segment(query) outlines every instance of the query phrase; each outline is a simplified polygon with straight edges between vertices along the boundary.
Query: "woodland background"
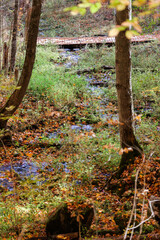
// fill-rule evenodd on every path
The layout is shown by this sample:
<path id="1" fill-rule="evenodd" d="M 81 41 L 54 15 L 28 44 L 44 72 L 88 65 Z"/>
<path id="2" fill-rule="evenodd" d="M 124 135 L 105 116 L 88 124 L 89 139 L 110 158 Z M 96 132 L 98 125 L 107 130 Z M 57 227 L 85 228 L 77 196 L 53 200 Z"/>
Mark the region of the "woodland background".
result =
<path id="1" fill-rule="evenodd" d="M 117 170 L 124 150 L 120 146 L 119 133 L 118 106 L 115 79 L 115 46 L 109 47 L 105 44 L 100 47 L 94 46 L 80 49 L 66 50 L 51 44 L 37 46 L 36 57 L 31 79 L 28 89 L 20 106 L 9 120 L 5 144 L 3 140 L 3 131 L 1 131 L 0 166 L 0 239 L 27 239 L 31 237 L 46 237 L 45 227 L 48 217 L 60 204 L 65 202 L 70 203 L 73 209 L 83 208 L 83 201 L 93 206 L 95 214 L 94 220 L 86 237 L 91 238 L 122 239 L 132 211 L 136 193 L 136 207 L 134 211 L 134 218 L 131 225 L 138 224 L 150 216 L 148 200 L 153 196 L 156 198 L 160 196 L 160 190 L 159 133 L 160 129 L 159 120 L 160 101 L 159 96 L 159 44 L 158 40 L 131 46 L 132 54 L 132 75 L 135 131 L 138 141 L 143 149 L 143 156 L 127 166 L 121 177 L 110 179 Z M 47 0 L 43 3 L 39 29 L 39 38 L 93 36 L 107 35 L 115 22 L 115 10 L 107 8 L 108 3 L 104 3 L 103 7 L 93 15 L 87 9 L 87 14 L 74 16 L 63 10 L 69 6 L 79 3 L 79 1 L 57 1 Z M 14 19 L 15 2 L 10 0 L 1 0 L 0 13 L 0 51 L 1 55 L 0 90 L 0 107 L 2 108 L 8 98 L 16 88 L 17 82 L 23 68 L 26 47 L 31 1 L 19 0 L 17 31 L 17 41 L 14 67 L 11 61 L 11 55 Z M 143 228 L 136 229 L 132 238 L 136 240 L 141 232 L 141 239 L 159 239 L 160 235 L 158 222 L 152 218 L 143 224 Z M 142 34 L 159 34 L 159 18 L 154 15 L 159 13 L 157 7 L 153 13 L 139 20 L 143 30 Z M 133 7 L 133 17 L 144 11 L 144 7 L 139 8 Z M 104 66 L 111 67 L 106 70 Z M 159 212 L 156 218 L 160 218 Z"/>

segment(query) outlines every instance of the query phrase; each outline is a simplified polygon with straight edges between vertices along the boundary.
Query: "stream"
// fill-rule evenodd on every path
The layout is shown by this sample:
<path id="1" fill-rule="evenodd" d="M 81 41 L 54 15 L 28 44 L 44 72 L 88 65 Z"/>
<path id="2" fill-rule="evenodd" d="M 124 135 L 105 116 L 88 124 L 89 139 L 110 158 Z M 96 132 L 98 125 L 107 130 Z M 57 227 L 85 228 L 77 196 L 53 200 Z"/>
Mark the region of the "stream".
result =
<path id="1" fill-rule="evenodd" d="M 32 179 L 39 174 L 39 170 L 44 168 L 48 164 L 44 161 L 41 167 L 36 164 L 36 163 L 28 161 L 24 158 L 24 160 L 20 162 L 13 163 L 13 170 L 19 175 L 22 180 L 26 177 L 31 177 Z M 0 166 L 0 193 L 1 191 L 1 186 L 11 191 L 13 190 L 13 183 L 11 177 L 6 178 L 6 176 L 10 176 L 11 174 L 11 167 L 10 163 Z M 66 60 L 63 64 L 65 65 L 66 69 L 70 69 L 72 65 L 73 64 L 77 64 L 80 57 L 78 51 L 79 53 L 79 49 L 73 49 L 73 52 L 68 49 L 64 49 L 63 51 L 60 51 L 60 55 Z M 86 79 L 88 83 L 88 89 L 92 94 L 93 95 L 97 97 L 103 93 L 103 90 L 104 86 L 99 85 L 99 86 L 90 83 L 97 82 L 96 78 L 90 74 L 86 75 Z M 107 99 L 102 99 L 104 100 L 99 100 L 100 105 L 99 109 L 96 110 L 98 115 L 103 119 L 108 120 L 106 119 L 118 120 L 118 116 L 117 113 L 109 114 L 107 114 L 107 109 L 104 107 L 108 104 Z M 70 130 L 76 132 L 77 134 L 80 132 L 87 132 L 92 131 L 93 127 L 91 125 L 87 124 L 81 124 L 77 125 L 74 125 L 70 126 Z M 47 138 L 50 139 L 55 139 L 61 132 L 61 130 L 57 130 L 56 132 L 50 133 L 46 133 Z M 103 82 L 106 82 L 111 81 L 110 77 L 105 73 L 104 72 Z M 69 171 L 64 163 L 61 164 L 64 166 L 64 171 L 67 172 Z M 105 87 L 107 87 L 107 83 L 106 85 Z"/>
<path id="2" fill-rule="evenodd" d="M 7 189 L 10 191 L 14 190 L 13 189 L 13 184 L 11 174 L 13 168 L 14 173 L 17 173 L 21 180 L 26 179 L 24 178 L 29 177 L 32 179 L 39 174 L 40 169 L 42 169 L 48 164 L 44 162 L 43 163 L 41 167 L 36 164 L 36 163 L 28 161 L 24 158 L 21 162 L 15 161 L 16 162 L 11 164 L 13 164 L 12 169 L 10 164 L 11 163 L 5 164 L 0 166 L 0 193 L 1 191 L 1 187 Z M 64 63 L 66 69 L 70 69 L 72 65 L 73 64 L 77 64 L 80 57 L 78 53 L 80 49 L 73 49 L 72 51 L 68 49 L 64 49 L 62 52 L 60 49 L 60 55 L 66 60 Z M 86 79 L 88 83 L 88 87 L 89 91 L 91 91 L 93 95 L 98 96 L 103 92 L 102 88 L 98 87 L 100 86 L 95 86 L 91 85 L 91 82 L 98 81 L 94 78 L 96 77 L 86 76 Z M 91 125 L 87 124 L 81 124 L 77 125 L 74 125 L 70 126 L 70 130 L 73 131 L 78 134 L 80 132 L 87 132 L 92 131 L 93 127 Z M 107 117 L 107 113 L 104 114 L 104 102 L 101 101 L 101 106 L 99 110 L 96 112 L 101 116 L 99 117 L 105 118 Z M 61 130 L 57 130 L 56 132 L 46 134 L 47 138 L 50 139 L 55 139 L 61 132 Z M 108 81 L 109 80 L 108 76 L 104 73 L 104 81 Z M 67 172 L 69 171 L 64 163 L 61 164 L 64 166 L 64 171 Z M 118 116 L 110 116 L 115 118 L 116 120 Z"/>

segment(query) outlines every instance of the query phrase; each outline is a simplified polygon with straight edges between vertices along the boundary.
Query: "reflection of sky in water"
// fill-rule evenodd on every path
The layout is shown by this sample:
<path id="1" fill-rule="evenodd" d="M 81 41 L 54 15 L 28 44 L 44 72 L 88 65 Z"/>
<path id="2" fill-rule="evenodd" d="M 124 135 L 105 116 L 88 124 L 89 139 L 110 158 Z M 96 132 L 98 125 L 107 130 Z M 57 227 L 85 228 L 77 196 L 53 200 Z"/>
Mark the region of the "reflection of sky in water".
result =
<path id="1" fill-rule="evenodd" d="M 33 175 L 34 176 L 38 175 L 38 170 L 41 169 L 41 168 L 36 165 L 36 163 L 26 161 L 26 160 L 21 161 L 23 162 L 13 164 L 13 168 L 14 170 L 22 179 L 23 181 L 23 177 L 28 177 Z M 11 167 L 10 164 L 6 164 L 8 165 L 2 165 L 0 168 L 0 178 L 1 176 L 0 181 L 0 185 L 9 189 L 10 190 L 14 189 L 13 188 L 13 184 L 11 180 L 12 179 L 3 178 L 4 175 L 5 178 L 5 172 L 7 171 L 11 171 Z M 47 167 L 47 163 L 43 162 L 45 163 L 42 163 L 42 167 L 43 169 L 46 165 Z"/>
<path id="2" fill-rule="evenodd" d="M 71 128 L 73 130 L 76 132 L 78 132 L 82 130 L 85 131 L 91 131 L 92 130 L 92 126 L 88 125 L 79 125 L 81 126 L 77 125 L 72 125 Z"/>
<path id="3" fill-rule="evenodd" d="M 69 52 L 67 48 L 66 51 L 62 52 L 61 55 L 68 60 L 70 60 L 68 62 L 64 64 L 66 68 L 71 68 L 74 62 L 74 64 L 77 64 L 80 57 L 78 54 L 70 51 Z M 78 49 L 74 49 L 74 51 L 80 50 Z"/>
<path id="4" fill-rule="evenodd" d="M 83 130 L 84 131 L 91 131 L 93 129 L 92 126 L 88 125 L 84 125 L 83 124 L 79 125 L 73 125 L 69 128 L 72 128 L 70 129 L 76 132 L 77 133 Z M 59 136 L 62 132 L 63 134 L 63 131 L 58 130 L 52 133 L 48 133 L 47 137 L 50 139 L 54 138 L 52 139 L 54 139 L 58 137 L 58 134 Z M 60 143 L 60 140 L 59 141 Z"/>
<path id="5" fill-rule="evenodd" d="M 62 164 L 64 168 L 64 172 L 66 173 L 70 173 L 70 171 L 68 167 L 67 168 L 67 164 L 68 163 L 64 162 Z"/>

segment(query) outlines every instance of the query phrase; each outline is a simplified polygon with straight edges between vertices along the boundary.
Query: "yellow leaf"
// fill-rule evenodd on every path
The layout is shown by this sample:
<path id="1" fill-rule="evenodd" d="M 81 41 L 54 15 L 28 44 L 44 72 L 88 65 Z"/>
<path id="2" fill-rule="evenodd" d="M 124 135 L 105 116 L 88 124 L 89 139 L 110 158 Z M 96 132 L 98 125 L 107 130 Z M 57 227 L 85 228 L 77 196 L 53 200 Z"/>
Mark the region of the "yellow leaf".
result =
<path id="1" fill-rule="evenodd" d="M 146 2 L 146 0 L 136 0 L 133 2 L 133 6 L 137 6 L 138 7 L 143 6 Z"/>
<path id="2" fill-rule="evenodd" d="M 131 22 L 130 21 L 126 21 L 122 23 L 122 26 L 129 27 L 131 26 Z"/>
<path id="3" fill-rule="evenodd" d="M 120 0 L 121 3 L 126 5 L 127 7 L 129 5 L 129 1 L 127 0 Z"/>
<path id="4" fill-rule="evenodd" d="M 7 112 L 8 111 L 12 111 L 15 107 L 14 105 L 9 106 L 11 107 L 6 107 Z"/>
<path id="5" fill-rule="evenodd" d="M 149 9 L 156 8 L 159 6 L 160 6 L 160 1 L 158 0 L 150 0 L 149 5 Z"/>
<path id="6" fill-rule="evenodd" d="M 14 89 L 19 90 L 21 89 L 21 86 L 18 86 Z"/>
<path id="7" fill-rule="evenodd" d="M 134 36 L 132 31 L 129 30 L 125 32 L 125 34 L 126 38 L 130 39 Z"/>
<path id="8" fill-rule="evenodd" d="M 123 153 L 123 149 L 121 148 L 119 152 L 119 155 L 122 155 Z"/>
<path id="9" fill-rule="evenodd" d="M 118 11 L 122 11 L 125 10 L 126 6 L 125 4 L 118 4 L 116 7 L 116 8 Z"/>
<path id="10" fill-rule="evenodd" d="M 109 35 L 110 37 L 114 37 L 118 35 L 120 30 L 118 28 L 114 28 L 109 31 Z"/>
<path id="11" fill-rule="evenodd" d="M 139 32 L 142 32 L 142 28 L 141 27 L 138 23 L 139 22 L 133 22 L 132 26 Z"/>

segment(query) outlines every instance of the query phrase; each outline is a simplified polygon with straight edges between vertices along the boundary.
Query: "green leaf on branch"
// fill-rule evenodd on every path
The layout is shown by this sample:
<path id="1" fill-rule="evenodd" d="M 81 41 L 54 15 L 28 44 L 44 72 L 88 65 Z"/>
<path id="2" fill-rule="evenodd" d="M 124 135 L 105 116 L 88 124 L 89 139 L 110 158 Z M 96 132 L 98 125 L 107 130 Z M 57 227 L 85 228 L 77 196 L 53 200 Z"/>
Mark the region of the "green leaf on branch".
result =
<path id="1" fill-rule="evenodd" d="M 101 3 L 99 2 L 96 3 L 91 5 L 90 8 L 90 12 L 93 14 L 97 12 L 101 7 Z"/>
<path id="2" fill-rule="evenodd" d="M 5 120 L 3 121 L 10 119 L 11 117 L 12 116 L 8 116 L 4 117 L 0 117 L 0 120 Z"/>
<path id="3" fill-rule="evenodd" d="M 83 8 L 87 8 L 91 6 L 91 3 L 87 2 L 83 2 L 83 3 L 78 4 L 78 7 Z"/>
<path id="4" fill-rule="evenodd" d="M 85 8 L 81 8 L 80 7 L 79 12 L 82 16 L 86 14 L 86 9 Z"/>
<path id="5" fill-rule="evenodd" d="M 127 5 L 128 7 L 129 3 L 129 0 L 111 0 L 111 2 L 109 6 L 111 8 L 116 8 L 116 10 L 121 11 L 125 9 Z"/>
<path id="6" fill-rule="evenodd" d="M 83 0 L 82 3 L 81 3 L 76 6 L 69 7 L 64 9 L 65 12 L 70 11 L 72 15 L 76 15 L 78 14 L 85 15 L 86 11 L 86 8 L 90 8 L 90 12 L 93 14 L 98 11 L 101 7 L 101 3 L 99 2 L 93 2 L 95 3 L 88 1 L 90 0 Z"/>
<path id="7" fill-rule="evenodd" d="M 83 12 L 82 7 L 81 10 L 81 11 L 80 10 L 80 8 L 77 6 L 74 6 L 70 7 L 64 9 L 65 12 L 70 11 L 72 16 L 73 14 L 74 16 L 80 14 L 78 13 L 82 14 L 80 12 L 82 12 Z M 84 8 L 84 10 L 85 10 L 85 9 Z M 86 13 L 84 13 L 84 14 L 85 14 Z"/>
<path id="8" fill-rule="evenodd" d="M 140 34 L 136 31 L 134 30 L 128 30 L 125 32 L 125 36 L 129 39 L 130 39 L 135 36 Z"/>
<path id="9" fill-rule="evenodd" d="M 123 31 L 127 28 L 123 26 L 118 26 L 114 28 L 109 31 L 109 36 L 111 37 L 115 37 L 120 33 L 118 32 Z"/>

